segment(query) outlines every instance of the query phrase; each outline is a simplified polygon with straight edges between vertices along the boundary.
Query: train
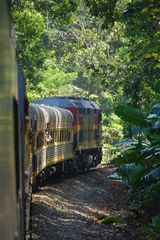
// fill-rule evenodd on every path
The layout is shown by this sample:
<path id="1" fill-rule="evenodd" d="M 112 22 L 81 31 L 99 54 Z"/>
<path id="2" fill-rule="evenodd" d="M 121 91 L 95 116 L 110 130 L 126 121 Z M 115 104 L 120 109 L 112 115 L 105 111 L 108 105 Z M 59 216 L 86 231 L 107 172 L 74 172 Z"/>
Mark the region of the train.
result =
<path id="1" fill-rule="evenodd" d="M 0 33 L 0 50 L 1 54 L 0 61 L 0 67 L 1 71 L 0 78 L 1 85 L 0 90 L 0 239 L 9 240 L 14 240 L 28 239 L 30 226 L 30 213 L 32 197 L 32 192 L 37 191 L 40 186 L 45 184 L 48 179 L 61 175 L 66 175 L 94 167 L 101 162 L 102 156 L 101 133 L 101 111 L 95 102 L 83 97 L 49 97 L 36 99 L 29 103 L 26 96 L 25 83 L 22 72 L 22 68 L 20 64 L 18 65 L 15 51 L 16 47 L 14 33 L 10 19 L 9 7 L 11 2 L 7 0 L 0 1 L 0 20 L 1 24 Z"/>
<path id="2" fill-rule="evenodd" d="M 32 184 L 33 190 L 37 190 L 38 186 L 39 186 L 48 179 L 50 175 L 57 174 L 67 174 L 73 172 L 82 171 L 96 166 L 101 162 L 102 158 L 101 131 L 101 110 L 96 104 L 96 103 L 86 98 L 74 97 L 49 97 L 32 101 L 29 107 L 30 111 L 31 124 L 30 128 L 32 132 L 32 156 L 33 154 L 32 163 Z M 49 134 L 51 141 L 46 139 Z"/>

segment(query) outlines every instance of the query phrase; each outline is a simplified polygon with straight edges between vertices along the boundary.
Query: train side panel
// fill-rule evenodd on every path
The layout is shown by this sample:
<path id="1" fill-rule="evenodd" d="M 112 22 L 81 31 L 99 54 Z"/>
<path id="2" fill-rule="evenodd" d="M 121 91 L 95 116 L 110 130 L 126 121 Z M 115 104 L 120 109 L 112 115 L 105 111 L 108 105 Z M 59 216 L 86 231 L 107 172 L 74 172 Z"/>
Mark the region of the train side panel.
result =
<path id="1" fill-rule="evenodd" d="M 8 11 L 8 5 L 9 1 L 5 0 L 0 2 L 0 25 L 1 23 L 0 32 L 0 67 L 1 71 L 0 78 L 0 239 L 10 240 L 15 239 L 24 239 L 24 227 L 23 208 L 22 204 L 23 200 L 22 179 L 22 175 L 21 174 L 23 170 L 21 165 L 22 161 L 19 149 L 19 143 L 18 139 L 20 131 L 19 130 L 19 125 L 18 118 L 19 120 L 18 87 L 18 82 L 15 49 L 14 37 L 11 35 L 14 35 L 11 29 Z"/>
<path id="2" fill-rule="evenodd" d="M 50 177 L 46 175 L 54 173 L 57 166 L 57 164 L 64 163 L 67 160 L 71 160 L 75 158 L 75 153 L 73 149 L 73 119 L 72 114 L 68 111 L 63 109 L 31 104 L 30 107 L 30 111 L 33 133 L 33 143 L 34 141 L 33 148 L 33 183 L 39 181 L 35 184 L 40 184 L 39 180 L 40 181 L 45 181 L 45 178 Z M 47 143 L 46 137 L 46 131 L 52 139 Z M 61 168 L 63 168 L 63 164 L 62 164 Z"/>

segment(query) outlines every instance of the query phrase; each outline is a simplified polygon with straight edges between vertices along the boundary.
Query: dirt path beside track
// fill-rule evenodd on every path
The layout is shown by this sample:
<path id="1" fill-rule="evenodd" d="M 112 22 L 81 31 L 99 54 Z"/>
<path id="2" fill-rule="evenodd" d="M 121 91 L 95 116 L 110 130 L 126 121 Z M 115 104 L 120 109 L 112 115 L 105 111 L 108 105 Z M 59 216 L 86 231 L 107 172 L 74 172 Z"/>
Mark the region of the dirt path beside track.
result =
<path id="1" fill-rule="evenodd" d="M 33 195 L 32 227 L 32 239 L 49 240 L 128 240 L 139 240 L 143 238 L 138 231 L 138 223 L 127 209 L 127 190 L 125 185 L 121 183 L 107 178 L 113 171 L 113 168 L 107 165 L 103 166 L 100 165 L 94 170 L 68 178 L 41 188 L 39 192 Z M 119 216 L 124 219 L 123 223 L 115 225 L 111 224 L 101 224 L 99 220 L 108 215 L 115 217 Z"/>

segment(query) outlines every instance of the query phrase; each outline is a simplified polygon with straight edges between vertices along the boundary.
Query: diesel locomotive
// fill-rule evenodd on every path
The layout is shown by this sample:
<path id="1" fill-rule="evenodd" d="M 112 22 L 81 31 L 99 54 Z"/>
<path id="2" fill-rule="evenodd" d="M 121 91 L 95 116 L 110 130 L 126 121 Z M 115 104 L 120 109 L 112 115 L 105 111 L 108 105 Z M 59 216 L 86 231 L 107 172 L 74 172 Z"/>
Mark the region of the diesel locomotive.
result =
<path id="1" fill-rule="evenodd" d="M 39 185 L 55 173 L 58 174 L 62 173 L 65 174 L 72 172 L 80 171 L 94 167 L 101 162 L 102 157 L 101 136 L 101 112 L 98 106 L 92 101 L 85 98 L 73 97 L 49 97 L 51 98 L 46 98 L 35 100 L 30 105 L 30 113 L 32 137 L 32 180 L 33 190 L 36 190 Z M 50 141 L 47 142 L 46 133 L 50 135 Z"/>

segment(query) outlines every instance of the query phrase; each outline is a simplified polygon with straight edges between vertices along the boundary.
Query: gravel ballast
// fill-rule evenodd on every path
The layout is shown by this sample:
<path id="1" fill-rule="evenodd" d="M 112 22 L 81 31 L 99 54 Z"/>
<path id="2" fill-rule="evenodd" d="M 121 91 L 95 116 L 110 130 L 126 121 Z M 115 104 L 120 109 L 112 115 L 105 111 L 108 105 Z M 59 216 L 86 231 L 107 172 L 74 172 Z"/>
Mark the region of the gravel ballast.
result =
<path id="1" fill-rule="evenodd" d="M 114 171 L 112 167 L 108 165 L 99 165 L 96 169 L 70 177 L 63 179 L 41 188 L 40 191 L 32 195 L 32 239 L 47 240 L 122 240 L 143 239 L 138 230 L 139 226 L 132 213 L 127 210 L 127 189 L 124 183 L 106 178 Z M 123 223 L 117 224 L 102 224 L 101 221 L 106 215 L 123 219 Z"/>

